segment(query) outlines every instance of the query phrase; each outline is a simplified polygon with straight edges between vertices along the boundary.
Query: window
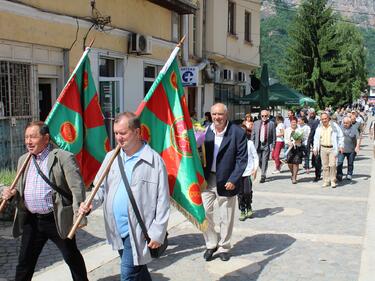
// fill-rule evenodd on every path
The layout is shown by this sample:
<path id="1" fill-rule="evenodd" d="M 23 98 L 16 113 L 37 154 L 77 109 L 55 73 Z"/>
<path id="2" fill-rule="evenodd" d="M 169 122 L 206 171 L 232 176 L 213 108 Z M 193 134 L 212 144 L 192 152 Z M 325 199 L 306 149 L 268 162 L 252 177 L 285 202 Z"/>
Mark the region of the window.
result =
<path id="1" fill-rule="evenodd" d="M 251 37 L 251 13 L 246 11 L 245 12 L 245 33 L 244 37 L 245 41 L 249 42 L 250 43 L 252 42 Z"/>
<path id="2" fill-rule="evenodd" d="M 101 78 L 102 77 L 115 77 L 115 61 L 114 59 L 106 58 L 100 58 L 100 62 L 99 69 Z"/>
<path id="3" fill-rule="evenodd" d="M 181 36 L 180 35 L 180 16 L 176 12 L 172 12 L 172 24 L 171 22 L 172 30 L 172 35 L 171 37 L 173 42 L 179 42 Z"/>
<path id="4" fill-rule="evenodd" d="M 145 97 L 151 87 L 156 78 L 158 73 L 161 69 L 161 66 L 153 65 L 149 64 L 145 64 L 144 67 L 144 95 Z"/>
<path id="5" fill-rule="evenodd" d="M 30 84 L 31 66 L 27 64 L 16 63 L 4 61 L 0 61 L 0 117 L 13 116 L 31 116 L 31 88 Z"/>
<path id="6" fill-rule="evenodd" d="M 232 35 L 236 35 L 235 32 L 235 3 L 230 1 L 228 3 L 228 33 Z"/>

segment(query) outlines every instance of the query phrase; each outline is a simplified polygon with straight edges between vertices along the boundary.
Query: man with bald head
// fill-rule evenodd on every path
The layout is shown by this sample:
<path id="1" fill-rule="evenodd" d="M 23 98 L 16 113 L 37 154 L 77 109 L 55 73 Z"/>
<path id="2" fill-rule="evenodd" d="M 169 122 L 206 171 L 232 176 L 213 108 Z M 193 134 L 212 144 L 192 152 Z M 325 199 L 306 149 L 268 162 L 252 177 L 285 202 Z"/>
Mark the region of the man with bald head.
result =
<path id="1" fill-rule="evenodd" d="M 360 147 L 360 135 L 357 128 L 352 125 L 352 120 L 348 117 L 344 117 L 341 127 L 344 137 L 344 142 L 343 151 L 338 154 L 337 176 L 337 180 L 340 181 L 343 179 L 343 164 L 346 157 L 348 164 L 346 179 L 348 180 L 352 180 L 353 171 L 354 167 L 353 163 L 356 155 L 359 151 Z"/>
<path id="2" fill-rule="evenodd" d="M 230 239 L 232 234 L 233 227 L 236 198 L 238 191 L 238 187 L 241 183 L 242 175 L 247 165 L 247 139 L 244 131 L 239 127 L 228 121 L 228 111 L 226 105 L 222 103 L 216 103 L 211 108 L 212 123 L 207 129 L 204 143 L 206 151 L 206 165 L 204 168 L 204 175 L 208 185 L 206 189 L 202 193 L 202 197 L 208 223 L 207 231 L 203 233 L 207 248 L 204 254 L 204 259 L 209 262 L 214 254 L 217 250 L 219 258 L 223 261 L 228 261 L 230 257 L 228 253 L 231 247 Z M 215 230 L 215 226 L 213 217 L 215 201 L 217 201 L 220 212 L 220 230 L 219 235 Z"/>
<path id="3" fill-rule="evenodd" d="M 251 138 L 257 151 L 259 159 L 259 165 L 261 168 L 261 175 L 260 184 L 265 182 L 271 148 L 275 148 L 276 138 L 276 131 L 275 126 L 273 122 L 269 120 L 269 115 L 270 115 L 268 110 L 261 110 L 261 119 L 254 122 L 253 132 L 252 130 Z"/>

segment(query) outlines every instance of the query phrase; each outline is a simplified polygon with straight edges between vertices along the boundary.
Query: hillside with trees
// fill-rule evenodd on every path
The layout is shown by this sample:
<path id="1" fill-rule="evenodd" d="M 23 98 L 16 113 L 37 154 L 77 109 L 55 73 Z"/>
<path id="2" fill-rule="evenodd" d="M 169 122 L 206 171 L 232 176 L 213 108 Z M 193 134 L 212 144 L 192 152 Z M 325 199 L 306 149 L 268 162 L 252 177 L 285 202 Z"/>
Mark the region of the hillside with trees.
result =
<path id="1" fill-rule="evenodd" d="M 300 0 L 264 0 L 262 4 L 261 35 L 261 63 L 268 63 L 270 76 L 280 80 L 279 71 L 283 66 L 284 51 L 288 41 L 288 32 L 291 25 L 292 21 L 301 2 Z M 364 40 L 363 42 L 366 50 L 366 67 L 369 77 L 375 77 L 375 14 L 373 11 L 375 8 L 375 1 L 362 2 L 360 8 L 354 5 L 356 2 L 345 0 L 335 0 L 336 9 L 332 9 L 332 13 L 336 16 L 339 22 L 351 24 L 357 27 L 362 35 Z M 356 8 L 358 12 L 351 11 Z M 343 12 L 346 8 L 347 12 Z M 328 7 L 330 2 L 328 0 Z"/>
<path id="2" fill-rule="evenodd" d="M 342 104 L 350 102 L 359 96 L 364 89 L 367 76 L 375 76 L 375 27 L 354 24 L 351 19 L 345 18 L 328 4 L 329 0 L 303 1 L 297 5 L 275 0 L 266 2 L 268 9 L 263 9 L 263 16 L 261 22 L 261 63 L 268 63 L 270 77 L 276 78 L 309 96 L 316 99 L 321 107 L 327 104 Z M 315 5 L 316 12 L 310 9 Z M 272 6 L 272 11 L 268 8 Z"/>

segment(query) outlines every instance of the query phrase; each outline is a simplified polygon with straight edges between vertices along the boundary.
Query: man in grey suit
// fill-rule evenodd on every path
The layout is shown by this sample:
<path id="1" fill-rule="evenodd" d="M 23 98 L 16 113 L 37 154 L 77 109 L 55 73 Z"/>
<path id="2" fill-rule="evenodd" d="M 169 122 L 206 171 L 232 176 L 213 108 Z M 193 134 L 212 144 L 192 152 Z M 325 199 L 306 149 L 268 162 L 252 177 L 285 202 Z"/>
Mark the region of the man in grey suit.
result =
<path id="1" fill-rule="evenodd" d="M 28 124 L 25 131 L 25 142 L 28 152 L 32 154 L 31 160 L 18 182 L 17 189 L 5 188 L 2 195 L 3 200 L 10 200 L 13 196 L 17 203 L 17 208 L 13 228 L 13 237 L 22 236 L 18 264 L 16 268 L 15 281 L 27 281 L 32 279 L 37 260 L 47 240 L 54 242 L 61 252 L 65 261 L 69 266 L 73 280 L 88 280 L 85 264 L 82 256 L 77 247 L 75 237 L 71 240 L 66 238 L 73 224 L 73 220 L 81 202 L 85 200 L 85 193 L 84 184 L 75 158 L 72 153 L 59 149 L 54 149 L 50 143 L 49 127 L 40 121 L 35 121 Z M 25 153 L 18 161 L 18 170 L 22 166 L 27 156 Z"/>
<path id="2" fill-rule="evenodd" d="M 251 134 L 251 138 L 257 151 L 259 159 L 259 165 L 261 168 L 261 175 L 260 184 L 265 182 L 268 165 L 269 156 L 270 156 L 271 147 L 274 148 L 276 140 L 276 132 L 274 122 L 269 120 L 269 110 L 261 110 L 261 119 L 254 122 L 254 126 Z"/>

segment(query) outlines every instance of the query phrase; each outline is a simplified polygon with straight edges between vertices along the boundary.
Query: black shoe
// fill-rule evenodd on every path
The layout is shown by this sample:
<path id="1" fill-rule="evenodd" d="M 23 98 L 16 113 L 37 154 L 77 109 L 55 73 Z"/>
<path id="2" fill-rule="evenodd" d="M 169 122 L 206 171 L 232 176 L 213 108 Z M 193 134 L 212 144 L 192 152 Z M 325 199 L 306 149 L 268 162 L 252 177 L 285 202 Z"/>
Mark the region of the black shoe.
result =
<path id="1" fill-rule="evenodd" d="M 205 251 L 204 256 L 203 256 L 206 261 L 210 261 L 211 260 L 214 253 L 215 252 L 217 251 L 217 247 L 213 249 L 208 249 Z"/>
<path id="2" fill-rule="evenodd" d="M 230 255 L 228 253 L 222 252 L 224 253 L 220 253 L 218 254 L 219 258 L 223 261 L 228 261 L 230 259 Z"/>
<path id="3" fill-rule="evenodd" d="M 261 183 L 265 183 L 265 179 L 267 179 L 265 177 L 261 177 L 260 182 Z"/>
<path id="4" fill-rule="evenodd" d="M 343 177 L 341 176 L 337 176 L 336 178 L 338 182 L 341 182 L 343 179 Z"/>
<path id="5" fill-rule="evenodd" d="M 313 181 L 313 182 L 317 182 L 322 178 L 318 177 L 315 177 Z"/>

